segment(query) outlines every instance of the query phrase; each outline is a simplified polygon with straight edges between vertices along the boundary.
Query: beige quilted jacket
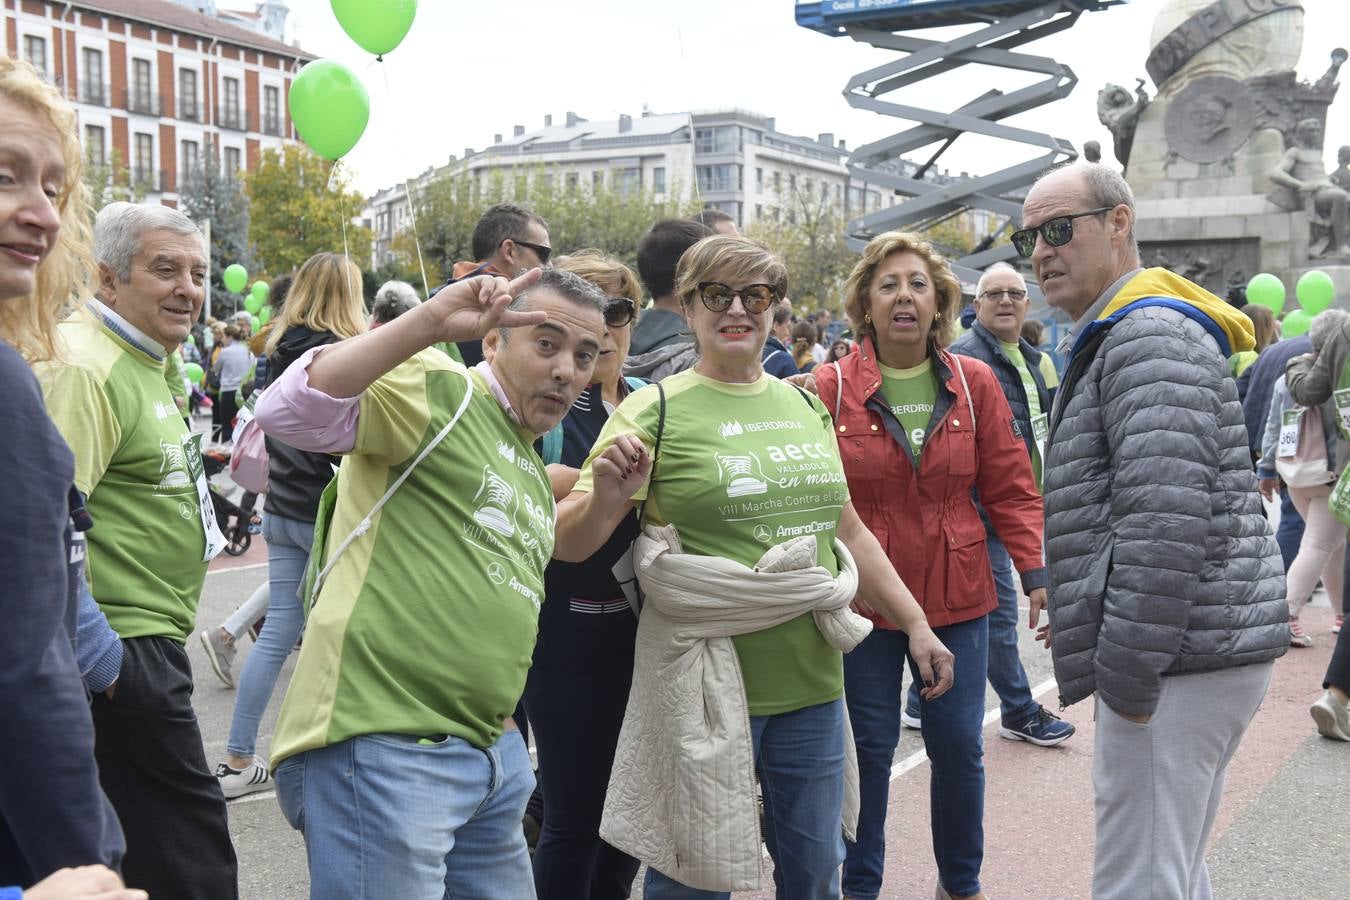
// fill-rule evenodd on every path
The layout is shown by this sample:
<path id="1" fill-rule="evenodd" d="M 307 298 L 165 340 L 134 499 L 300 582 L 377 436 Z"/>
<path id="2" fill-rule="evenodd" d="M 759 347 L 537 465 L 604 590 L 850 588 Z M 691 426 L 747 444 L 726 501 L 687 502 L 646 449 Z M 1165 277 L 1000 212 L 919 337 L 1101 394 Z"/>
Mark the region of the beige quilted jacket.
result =
<path id="1" fill-rule="evenodd" d="M 683 554 L 675 527 L 647 527 L 635 544 L 635 566 L 646 598 L 637 633 L 634 675 L 599 831 L 606 841 L 685 885 L 707 890 L 752 890 L 760 887 L 762 860 L 751 733 L 742 677 L 731 636 L 762 630 L 811 612 L 825 640 L 843 652 L 851 650 L 871 631 L 871 623 L 848 609 L 857 587 L 857 570 L 849 551 L 838 541 L 834 547 L 842 568 L 837 579 L 816 563 L 816 537 L 800 537 L 771 548 L 753 569 L 723 558 Z M 852 838 L 858 816 L 858 778 L 852 733 L 846 735 L 844 830 Z"/>

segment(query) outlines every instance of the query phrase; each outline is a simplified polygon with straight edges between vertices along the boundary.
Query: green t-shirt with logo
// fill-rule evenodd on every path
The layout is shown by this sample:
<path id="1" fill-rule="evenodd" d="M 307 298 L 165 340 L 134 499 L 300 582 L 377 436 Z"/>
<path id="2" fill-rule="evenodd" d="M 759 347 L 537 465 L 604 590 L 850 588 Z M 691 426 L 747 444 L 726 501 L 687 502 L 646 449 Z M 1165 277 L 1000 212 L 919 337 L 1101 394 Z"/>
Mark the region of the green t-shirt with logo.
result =
<path id="1" fill-rule="evenodd" d="M 883 380 L 882 393 L 892 412 L 903 428 L 916 462 L 920 459 L 927 428 L 930 423 L 937 394 L 937 382 L 930 359 L 926 359 L 920 365 L 900 370 L 877 363 Z"/>
<path id="2" fill-rule="evenodd" d="M 1044 412 L 1041 408 L 1038 387 L 1018 344 L 999 341 L 1004 353 L 1017 369 L 1026 394 L 1033 431 L 1031 443 L 1031 457 L 1036 486 L 1039 490 L 1042 483 L 1042 459 L 1035 433 L 1039 429 L 1045 429 L 1045 419 L 1041 418 Z"/>
<path id="3" fill-rule="evenodd" d="M 832 573 L 839 572 L 833 545 L 842 508 L 849 496 L 829 414 L 815 397 L 804 397 L 798 389 L 767 375 L 750 384 L 731 384 L 710 379 L 691 369 L 665 379 L 666 417 L 653 478 L 634 495 L 638 503 L 649 497 L 643 516 L 657 525 L 674 524 L 686 553 L 722 557 L 752 567 L 770 547 L 801 535 L 816 535 L 818 562 Z M 751 716 L 780 714 L 837 699 L 842 694 L 842 654 L 824 640 L 809 613 L 763 631 L 734 637 Z M 574 490 L 588 493 L 593 487 L 591 464 L 621 434 L 635 435 L 652 451 L 659 422 L 658 388 L 650 386 L 632 393 L 617 407 L 597 439 Z"/>
<path id="4" fill-rule="evenodd" d="M 453 735 L 485 749 L 498 739 L 522 692 L 535 643 L 545 568 L 553 552 L 555 509 L 550 485 L 532 445 L 535 437 L 512 422 L 479 374 L 469 373 L 473 388 L 466 410 L 445 439 L 423 460 L 331 570 L 308 614 L 303 648 L 281 710 L 272 749 L 272 762 L 364 734 Z M 468 389 L 464 367 L 429 347 L 382 376 L 360 398 L 354 450 L 343 459 L 327 547 L 330 555 L 367 515 L 384 492 L 459 409 Z"/>
<path id="5" fill-rule="evenodd" d="M 76 456 L 76 486 L 85 496 L 95 527 L 88 532 L 87 570 L 94 597 L 114 630 L 123 638 L 157 636 L 183 642 L 194 628 L 198 602 L 206 571 L 205 541 L 195 477 L 200 467 L 199 435 L 190 434 L 166 383 L 164 349 L 140 345 L 145 336 L 116 333 L 85 308 L 58 326 L 63 359 L 37 368 L 49 413 Z"/>

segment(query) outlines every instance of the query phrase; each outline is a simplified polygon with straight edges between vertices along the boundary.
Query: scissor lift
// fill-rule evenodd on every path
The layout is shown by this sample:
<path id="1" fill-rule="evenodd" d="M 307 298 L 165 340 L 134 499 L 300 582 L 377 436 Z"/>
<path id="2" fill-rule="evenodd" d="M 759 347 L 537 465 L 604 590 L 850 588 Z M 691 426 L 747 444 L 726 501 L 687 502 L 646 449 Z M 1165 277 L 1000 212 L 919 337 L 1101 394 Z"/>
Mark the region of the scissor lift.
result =
<path id="1" fill-rule="evenodd" d="M 1103 9 L 1129 0 L 827 0 L 796 3 L 796 22 L 803 27 L 905 54 L 901 59 L 863 71 L 851 79 L 842 94 L 853 107 L 912 121 L 918 125 L 853 150 L 848 163 L 851 176 L 891 188 L 907 197 L 903 202 L 849 221 L 846 238 L 853 249 L 861 249 L 871 237 L 888 230 L 929 228 L 968 209 L 987 210 L 1008 221 L 1020 222 L 1021 200 L 1016 192 L 1032 183 L 1041 171 L 1079 155 L 1067 139 L 1004 124 L 1000 120 L 1067 96 L 1078 80 L 1070 68 L 1047 57 L 1015 52 L 1011 49 L 1072 27 L 1083 12 Z M 1007 93 L 994 88 L 949 113 L 879 98 L 890 93 L 971 63 L 1044 75 L 1033 84 Z M 922 178 L 964 132 L 1030 145 L 1043 153 L 993 172 L 944 185 Z M 1016 256 L 1012 246 L 981 246 L 952 264 L 960 279 L 973 284 L 987 265 Z M 903 177 L 887 162 L 934 143 L 938 146 L 914 177 Z M 939 26 L 983 25 L 946 42 L 917 37 L 907 33 Z"/>

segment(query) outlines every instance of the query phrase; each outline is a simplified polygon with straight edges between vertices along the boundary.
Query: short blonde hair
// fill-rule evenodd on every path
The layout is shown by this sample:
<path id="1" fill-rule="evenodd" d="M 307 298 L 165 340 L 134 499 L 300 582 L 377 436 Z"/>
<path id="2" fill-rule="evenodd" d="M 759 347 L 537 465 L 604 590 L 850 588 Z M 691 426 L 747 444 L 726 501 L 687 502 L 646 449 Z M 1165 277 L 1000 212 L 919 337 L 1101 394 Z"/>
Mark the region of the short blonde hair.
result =
<path id="1" fill-rule="evenodd" d="M 874 327 L 866 317 L 868 310 L 867 298 L 876 269 L 887 257 L 900 252 L 914 252 L 923 259 L 936 288 L 938 317 L 930 329 L 929 339 L 937 348 L 946 348 L 955 338 L 962 302 L 961 287 L 947 260 L 919 235 L 914 233 L 894 231 L 878 235 L 869 242 L 845 283 L 843 306 L 855 334 L 876 336 Z"/>
<path id="2" fill-rule="evenodd" d="M 286 332 L 293 326 L 300 325 L 317 332 L 329 332 L 341 339 L 357 336 L 366 330 L 361 270 L 342 254 L 323 252 L 310 257 L 297 272 L 279 316 L 272 320 L 275 324 L 267 341 L 267 353 L 273 353 Z"/>
<path id="3" fill-rule="evenodd" d="M 742 236 L 717 234 L 701 239 L 682 254 L 676 269 L 676 292 L 681 304 L 686 310 L 694 303 L 699 283 L 712 279 L 714 274 L 733 281 L 745 281 L 756 279 L 775 288 L 780 300 L 787 295 L 788 280 L 786 266 L 766 246 Z"/>
<path id="4" fill-rule="evenodd" d="M 54 87 L 46 83 L 28 62 L 14 60 L 0 53 L 0 95 L 48 120 L 61 142 L 65 176 L 55 201 L 62 222 L 57 242 L 39 268 L 34 292 L 28 296 L 0 302 L 0 337 L 19 351 L 30 364 L 57 356 L 56 326 L 77 299 L 90 291 L 94 269 L 89 220 L 89 192 L 81 180 L 82 152 L 78 138 L 75 112 Z"/>
<path id="5" fill-rule="evenodd" d="M 633 300 L 636 306 L 642 301 L 641 283 L 632 269 L 618 259 L 608 255 L 599 249 L 589 248 L 558 258 L 554 263 L 554 267 L 575 274 L 596 286 L 615 284 L 620 296 Z"/>

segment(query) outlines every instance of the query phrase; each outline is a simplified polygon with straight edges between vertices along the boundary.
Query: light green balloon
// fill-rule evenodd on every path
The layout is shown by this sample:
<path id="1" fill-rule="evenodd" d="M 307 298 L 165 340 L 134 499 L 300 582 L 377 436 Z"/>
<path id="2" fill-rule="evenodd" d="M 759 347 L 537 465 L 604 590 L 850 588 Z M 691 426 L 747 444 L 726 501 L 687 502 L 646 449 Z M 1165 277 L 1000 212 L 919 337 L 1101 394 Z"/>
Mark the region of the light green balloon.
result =
<path id="1" fill-rule="evenodd" d="M 258 280 L 252 284 L 251 291 L 252 295 L 257 296 L 262 300 L 266 300 L 270 293 L 270 286 L 266 281 Z"/>
<path id="2" fill-rule="evenodd" d="M 186 343 L 190 345 L 195 345 L 196 341 L 195 342 L 195 337 L 191 334 L 189 334 L 186 339 Z"/>
<path id="3" fill-rule="evenodd" d="M 1269 273 L 1261 273 L 1256 275 L 1248 282 L 1246 294 L 1248 302 L 1265 307 L 1278 316 L 1283 309 L 1285 302 L 1285 287 L 1278 277 Z"/>
<path id="4" fill-rule="evenodd" d="M 261 329 L 261 322 L 259 316 L 253 314 L 250 319 L 252 330 L 255 334 Z"/>
<path id="5" fill-rule="evenodd" d="M 241 293 L 247 283 L 247 270 L 241 265 L 237 263 L 231 265 L 226 268 L 223 274 L 222 279 L 226 288 L 233 293 Z"/>
<path id="6" fill-rule="evenodd" d="M 247 312 L 255 315 L 259 313 L 263 305 L 263 301 L 255 294 L 251 294 L 244 299 L 244 307 Z"/>
<path id="7" fill-rule="evenodd" d="M 1303 309 L 1292 310 L 1283 320 L 1281 334 L 1283 338 L 1298 337 L 1308 332 L 1313 316 Z"/>
<path id="8" fill-rule="evenodd" d="M 320 157 L 335 161 L 346 155 L 360 139 L 369 121 L 370 103 L 367 90 L 355 73 L 340 63 L 327 59 L 321 59 L 306 65 L 292 83 L 288 97 L 292 119 L 301 137 Z"/>
<path id="9" fill-rule="evenodd" d="M 263 306 L 259 312 L 258 317 L 261 323 L 265 325 L 269 322 L 272 314 L 271 307 L 269 306 Z"/>
<path id="10" fill-rule="evenodd" d="M 1330 276 L 1322 270 L 1313 270 L 1302 275 L 1296 285 L 1296 295 L 1302 310 L 1313 316 L 1329 308 L 1335 300 L 1335 286 Z"/>
<path id="11" fill-rule="evenodd" d="M 185 370 L 191 383 L 199 385 L 202 383 L 204 376 L 204 370 L 198 363 L 186 363 Z"/>
<path id="12" fill-rule="evenodd" d="M 343 30 L 361 47 L 371 53 L 381 56 L 397 47 L 407 35 L 414 21 L 418 4 L 417 0 L 331 0 L 331 8 Z"/>

